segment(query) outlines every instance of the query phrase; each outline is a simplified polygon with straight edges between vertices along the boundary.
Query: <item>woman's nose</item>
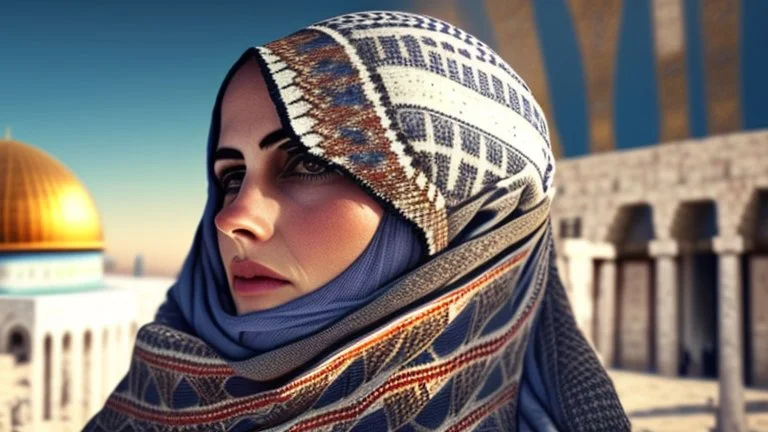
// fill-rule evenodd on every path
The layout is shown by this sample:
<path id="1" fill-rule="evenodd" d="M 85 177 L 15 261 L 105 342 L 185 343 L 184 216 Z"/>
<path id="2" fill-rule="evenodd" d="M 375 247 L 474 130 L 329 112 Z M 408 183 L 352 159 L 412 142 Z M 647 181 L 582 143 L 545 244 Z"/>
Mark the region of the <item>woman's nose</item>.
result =
<path id="1" fill-rule="evenodd" d="M 237 197 L 232 201 L 224 206 L 215 217 L 216 228 L 234 240 L 240 242 L 268 241 L 273 235 L 276 216 L 278 212 L 278 205 L 276 201 L 267 197 L 258 188 L 250 187 L 239 191 Z"/>

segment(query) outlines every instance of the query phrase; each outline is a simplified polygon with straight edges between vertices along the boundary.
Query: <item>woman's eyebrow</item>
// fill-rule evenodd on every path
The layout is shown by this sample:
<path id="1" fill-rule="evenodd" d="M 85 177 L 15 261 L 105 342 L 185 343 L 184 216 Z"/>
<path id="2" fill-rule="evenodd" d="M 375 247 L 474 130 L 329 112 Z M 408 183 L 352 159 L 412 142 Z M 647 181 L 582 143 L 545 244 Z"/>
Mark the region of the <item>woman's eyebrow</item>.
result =
<path id="1" fill-rule="evenodd" d="M 269 133 L 263 138 L 259 144 L 260 149 L 265 149 L 277 143 L 289 138 L 289 136 L 285 130 L 281 128 Z M 214 154 L 214 163 L 219 160 L 228 159 L 237 159 L 241 160 L 245 158 L 240 151 L 229 147 L 219 147 Z"/>
<path id="2" fill-rule="evenodd" d="M 220 160 L 229 159 L 236 159 L 243 160 L 244 158 L 242 153 L 238 150 L 232 148 L 226 147 L 221 147 L 216 150 L 214 157 L 214 163 Z"/>
<path id="3" fill-rule="evenodd" d="M 289 136 L 285 130 L 281 128 L 269 133 L 263 138 L 259 144 L 260 149 L 265 149 L 279 142 L 289 138 Z"/>

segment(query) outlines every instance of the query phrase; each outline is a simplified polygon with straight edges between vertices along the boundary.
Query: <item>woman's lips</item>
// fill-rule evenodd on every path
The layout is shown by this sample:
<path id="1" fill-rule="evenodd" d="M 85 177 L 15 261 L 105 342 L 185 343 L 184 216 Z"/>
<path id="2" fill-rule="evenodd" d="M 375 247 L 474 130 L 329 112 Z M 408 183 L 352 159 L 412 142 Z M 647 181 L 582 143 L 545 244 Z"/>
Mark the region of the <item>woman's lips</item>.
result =
<path id="1" fill-rule="evenodd" d="M 234 277 L 233 284 L 233 288 L 236 293 L 243 296 L 256 295 L 273 292 L 289 282 L 288 281 L 267 277 L 256 276 L 252 278 Z"/>
<path id="2" fill-rule="evenodd" d="M 238 259 L 236 256 L 231 263 L 231 270 L 233 278 L 233 290 L 235 294 L 243 296 L 252 296 L 272 292 L 289 283 L 281 274 L 260 263 L 246 259 Z"/>

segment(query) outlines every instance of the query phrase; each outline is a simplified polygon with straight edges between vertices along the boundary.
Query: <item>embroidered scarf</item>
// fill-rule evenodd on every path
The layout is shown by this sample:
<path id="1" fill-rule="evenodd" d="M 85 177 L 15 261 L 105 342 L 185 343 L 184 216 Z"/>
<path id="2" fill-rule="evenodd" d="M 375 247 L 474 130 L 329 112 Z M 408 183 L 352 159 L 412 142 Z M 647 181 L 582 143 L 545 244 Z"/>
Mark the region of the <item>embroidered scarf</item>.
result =
<path id="1" fill-rule="evenodd" d="M 546 120 L 525 82 L 485 44 L 452 25 L 430 17 L 398 12 L 370 12 L 345 15 L 324 21 L 264 46 L 248 50 L 229 72 L 215 105 L 209 143 L 209 198 L 183 271 L 154 322 L 139 331 L 129 372 L 85 430 L 226 431 L 235 432 L 256 430 L 323 431 L 526 430 L 629 431 L 629 424 L 611 382 L 586 340 L 577 328 L 556 268 L 549 216 L 553 190 L 554 163 Z M 218 136 L 219 107 L 226 84 L 240 64 L 253 57 L 258 61 L 285 129 L 311 153 L 336 165 L 387 208 L 414 226 L 427 256 L 418 266 L 382 284 L 375 298 L 327 326 L 290 343 L 244 358 L 228 356 L 221 342 L 237 351 L 240 341 L 222 336 L 231 330 L 210 311 L 226 294 L 226 286 L 212 218 L 222 201 L 213 177 L 210 157 Z"/>

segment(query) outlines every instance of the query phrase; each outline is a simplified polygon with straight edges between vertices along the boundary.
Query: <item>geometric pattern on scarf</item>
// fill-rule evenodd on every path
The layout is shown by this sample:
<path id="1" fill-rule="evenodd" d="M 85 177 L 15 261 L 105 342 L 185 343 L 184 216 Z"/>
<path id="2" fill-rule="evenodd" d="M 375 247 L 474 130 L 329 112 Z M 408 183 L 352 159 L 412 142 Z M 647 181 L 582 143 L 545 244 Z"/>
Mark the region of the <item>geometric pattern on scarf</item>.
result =
<path id="1" fill-rule="evenodd" d="M 548 227 L 544 225 L 525 245 L 499 259 L 492 267 L 433 300 L 401 316 L 336 353 L 309 371 L 281 386 L 265 391 L 263 385 L 240 376 L 207 345 L 195 337 L 158 324 L 143 326 L 138 336 L 130 371 L 110 397 L 103 410 L 87 427 L 86 431 L 207 431 L 211 430 L 234 431 L 268 430 L 311 431 L 437 430 L 460 431 L 474 428 L 504 430 L 503 425 L 515 424 L 515 407 L 522 364 L 521 358 L 537 305 L 543 300 L 547 283 L 549 255 Z"/>
<path id="2" fill-rule="evenodd" d="M 440 251 L 448 245 L 448 218 L 453 208 L 477 193 L 527 169 L 533 170 L 538 178 L 530 187 L 539 189 L 537 195 L 545 194 L 551 185 L 554 168 L 546 121 L 529 89 L 504 61 L 487 46 L 454 26 L 433 18 L 398 12 L 371 12 L 346 15 L 322 22 L 257 49 L 259 60 L 283 122 L 310 152 L 338 165 L 354 177 L 372 193 L 415 224 L 423 232 L 430 255 Z"/>
<path id="3" fill-rule="evenodd" d="M 285 430 L 364 431 L 396 430 L 409 431 L 442 430 L 512 431 L 516 429 L 515 407 L 527 329 L 532 326 L 533 312 L 541 304 L 535 333 L 542 344 L 535 350 L 554 398 L 559 400 L 558 430 L 589 431 L 630 431 L 630 426 L 610 379 L 578 328 L 555 266 L 549 230 L 538 244 L 549 244 L 551 248 L 532 253 L 549 254 L 551 260 L 539 259 L 529 293 L 523 296 L 523 312 L 515 313 L 510 326 L 492 327 L 490 316 L 500 316 L 498 304 L 515 296 L 509 289 L 527 258 L 525 250 L 514 253 L 499 262 L 494 271 L 468 282 L 448 297 L 443 296 L 347 348 L 291 382 L 266 391 L 256 383 L 240 376 L 207 345 L 194 336 L 162 325 L 150 324 L 140 329 L 129 374 L 123 379 L 98 415 L 85 427 L 84 432 L 129 431 L 219 431 Z M 445 324 L 446 300 L 459 315 L 449 324 Z M 498 355 L 499 335 L 512 339 Z M 489 344 L 468 343 L 480 333 Z M 445 328 L 441 335 L 426 342 L 436 333 L 433 326 Z"/>

